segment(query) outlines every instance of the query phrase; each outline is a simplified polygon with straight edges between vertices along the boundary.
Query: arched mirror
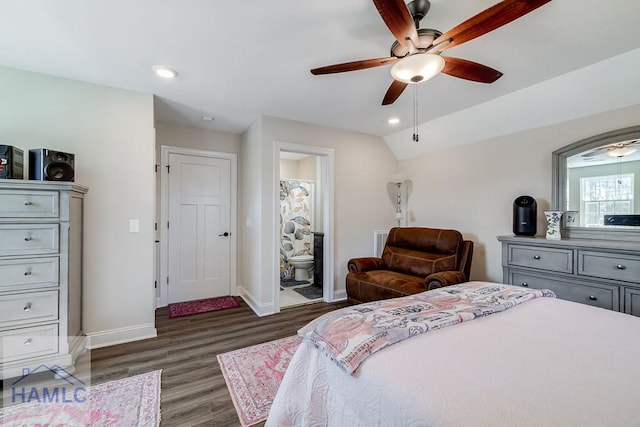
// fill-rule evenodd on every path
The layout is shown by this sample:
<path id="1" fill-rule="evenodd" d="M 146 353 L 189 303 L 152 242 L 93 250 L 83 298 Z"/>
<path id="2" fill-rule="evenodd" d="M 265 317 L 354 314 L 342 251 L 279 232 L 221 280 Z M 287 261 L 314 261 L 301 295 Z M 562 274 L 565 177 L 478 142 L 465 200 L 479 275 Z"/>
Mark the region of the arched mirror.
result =
<path id="1" fill-rule="evenodd" d="M 552 163 L 553 176 L 552 209 L 566 212 L 563 216 L 563 236 L 572 237 L 640 241 L 640 125 L 591 137 L 574 143 L 553 152 Z"/>

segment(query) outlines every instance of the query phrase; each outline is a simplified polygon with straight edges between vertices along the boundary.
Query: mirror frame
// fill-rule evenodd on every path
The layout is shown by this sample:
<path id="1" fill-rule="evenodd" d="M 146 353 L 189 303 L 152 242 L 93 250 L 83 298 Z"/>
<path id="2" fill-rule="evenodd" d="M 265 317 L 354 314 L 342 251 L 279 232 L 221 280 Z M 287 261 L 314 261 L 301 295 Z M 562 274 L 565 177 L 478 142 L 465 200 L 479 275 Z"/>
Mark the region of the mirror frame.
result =
<path id="1" fill-rule="evenodd" d="M 566 211 L 566 200 L 567 158 L 591 149 L 626 140 L 635 139 L 640 139 L 640 126 L 634 126 L 604 133 L 578 141 L 556 150 L 552 154 L 552 210 Z M 634 241 L 640 241 L 640 229 L 611 227 L 603 228 L 578 227 L 574 226 L 566 227 L 566 216 L 563 215 L 563 226 L 561 231 L 562 237 Z"/>

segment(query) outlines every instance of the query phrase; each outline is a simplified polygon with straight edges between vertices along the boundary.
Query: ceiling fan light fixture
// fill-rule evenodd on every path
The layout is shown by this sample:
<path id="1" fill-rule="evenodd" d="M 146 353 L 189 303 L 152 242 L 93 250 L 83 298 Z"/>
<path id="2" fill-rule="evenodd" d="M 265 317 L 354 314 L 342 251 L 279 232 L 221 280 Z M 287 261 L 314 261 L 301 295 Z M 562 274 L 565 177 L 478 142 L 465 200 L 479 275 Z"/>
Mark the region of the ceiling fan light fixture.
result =
<path id="1" fill-rule="evenodd" d="M 423 82 L 430 79 L 442 71 L 446 62 L 439 54 L 425 53 L 418 53 L 401 59 L 395 63 L 391 69 L 391 75 L 394 80 L 409 84 L 415 84 Z"/>
<path id="2" fill-rule="evenodd" d="M 636 148 L 628 147 L 618 147 L 616 148 L 608 151 L 607 154 L 612 157 L 623 157 L 634 153 L 638 150 Z"/>

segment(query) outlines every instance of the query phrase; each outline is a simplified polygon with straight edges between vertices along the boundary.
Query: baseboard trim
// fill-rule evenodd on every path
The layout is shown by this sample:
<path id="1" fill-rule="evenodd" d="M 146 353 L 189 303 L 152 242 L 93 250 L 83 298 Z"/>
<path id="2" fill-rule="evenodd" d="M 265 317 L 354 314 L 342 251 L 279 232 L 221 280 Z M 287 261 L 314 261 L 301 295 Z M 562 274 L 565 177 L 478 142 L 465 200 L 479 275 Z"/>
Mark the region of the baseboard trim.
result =
<path id="1" fill-rule="evenodd" d="M 340 301 L 348 299 L 347 298 L 346 290 L 337 290 L 339 291 L 334 291 L 334 293 L 333 298 L 331 302 L 335 302 Z"/>
<path id="2" fill-rule="evenodd" d="M 142 324 L 129 327 L 115 329 L 91 333 L 87 333 L 87 349 L 95 349 L 144 339 L 155 338 L 157 335 L 157 331 L 154 324 Z"/>
<path id="3" fill-rule="evenodd" d="M 275 313 L 274 304 L 270 303 L 265 305 L 260 304 L 256 298 L 249 292 L 243 287 L 239 286 L 238 288 L 239 292 L 239 295 L 247 304 L 254 312 L 257 316 L 261 317 L 270 315 Z"/>

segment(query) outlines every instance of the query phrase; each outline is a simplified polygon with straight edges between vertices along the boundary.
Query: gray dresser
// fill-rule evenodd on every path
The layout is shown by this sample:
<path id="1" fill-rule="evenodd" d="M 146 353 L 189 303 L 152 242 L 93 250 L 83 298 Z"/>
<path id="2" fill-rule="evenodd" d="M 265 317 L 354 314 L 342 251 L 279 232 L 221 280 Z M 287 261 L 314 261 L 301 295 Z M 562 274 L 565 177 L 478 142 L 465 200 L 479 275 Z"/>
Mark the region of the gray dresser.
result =
<path id="1" fill-rule="evenodd" d="M 18 180 L 0 180 L 0 376 L 5 378 L 23 375 L 23 369 L 37 369 L 42 363 L 49 368 L 59 366 L 58 373 L 64 377 L 65 371 L 72 372 L 75 358 L 84 348 L 85 340 L 82 328 L 82 252 L 83 198 L 88 189 L 68 182 L 49 182 Z"/>
<path id="2" fill-rule="evenodd" d="M 498 239 L 502 244 L 503 283 L 539 289 L 544 288 L 553 290 L 559 298 L 640 316 L 640 242 L 633 242 L 587 239 L 574 239 L 548 240 L 543 237 L 499 236 Z"/>

